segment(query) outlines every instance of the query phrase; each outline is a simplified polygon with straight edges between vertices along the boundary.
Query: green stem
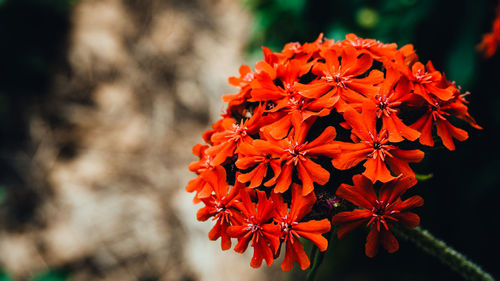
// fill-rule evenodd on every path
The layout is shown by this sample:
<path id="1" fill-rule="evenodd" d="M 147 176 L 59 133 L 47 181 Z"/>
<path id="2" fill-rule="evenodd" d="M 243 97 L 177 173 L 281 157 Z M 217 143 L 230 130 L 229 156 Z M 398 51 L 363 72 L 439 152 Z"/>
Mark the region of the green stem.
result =
<path id="1" fill-rule="evenodd" d="M 318 251 L 319 251 L 318 247 L 316 247 L 313 243 L 309 254 L 311 264 L 313 264 L 314 265 L 316 261 Z"/>
<path id="2" fill-rule="evenodd" d="M 318 248 L 314 245 L 313 244 L 313 249 L 311 252 L 311 260 L 312 266 L 306 277 L 306 281 L 313 281 L 315 277 L 318 267 L 319 267 L 320 259 L 322 260 L 322 257 L 320 257 L 322 253 L 318 251 Z"/>
<path id="3" fill-rule="evenodd" d="M 404 239 L 412 242 L 427 253 L 438 258 L 443 263 L 461 275 L 464 279 L 472 281 L 494 281 L 493 277 L 463 255 L 447 245 L 442 241 L 436 238 L 431 234 L 429 232 L 418 227 L 412 229 L 407 227 L 399 226 L 395 226 L 393 230 L 395 234 Z"/>
<path id="4" fill-rule="evenodd" d="M 311 252 L 311 257 L 313 260 L 312 265 L 313 263 L 313 265 L 307 275 L 306 280 L 307 281 L 314 281 L 318 269 L 321 264 L 322 264 L 326 251 L 322 252 L 318 251 L 318 248 L 314 245 L 313 244 L 313 249 Z M 329 232 L 328 232 L 325 238 L 329 241 L 332 236 L 332 233 L 335 231 L 333 230 Z"/>

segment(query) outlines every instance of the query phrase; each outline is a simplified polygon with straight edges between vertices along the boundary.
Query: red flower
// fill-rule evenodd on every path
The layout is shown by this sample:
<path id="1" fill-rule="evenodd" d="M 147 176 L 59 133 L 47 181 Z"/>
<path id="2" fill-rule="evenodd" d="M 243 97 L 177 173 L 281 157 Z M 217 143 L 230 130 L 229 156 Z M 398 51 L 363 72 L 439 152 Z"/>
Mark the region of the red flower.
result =
<path id="1" fill-rule="evenodd" d="M 420 135 L 420 133 L 404 124 L 398 116 L 399 110 L 399 106 L 411 95 L 409 82 L 406 78 L 401 78 L 399 71 L 391 68 L 387 68 L 386 78 L 382 84 L 378 93 L 372 97 L 372 101 L 377 105 L 377 118 L 382 119 L 382 131 L 385 130 L 388 132 L 388 140 L 391 142 L 399 142 L 404 140 L 403 138 L 413 141 L 417 139 Z"/>
<path id="2" fill-rule="evenodd" d="M 353 139 L 356 143 L 338 142 L 342 152 L 332 159 L 332 163 L 335 168 L 342 170 L 349 169 L 366 160 L 364 166 L 366 169 L 363 174 L 373 182 L 378 181 L 386 182 L 394 178 L 389 170 L 387 166 L 390 166 L 392 172 L 396 175 L 402 174 L 406 176 L 414 177 L 414 173 L 408 163 L 420 162 L 424 158 L 424 153 L 419 150 L 403 150 L 394 145 L 389 143 L 388 134 L 386 130 L 377 133 L 376 126 L 376 119 L 377 109 L 373 103 L 364 103 L 361 115 L 355 110 L 351 108 L 344 113 L 344 118 L 352 129 Z"/>
<path id="3" fill-rule="evenodd" d="M 224 119 L 220 119 L 213 124 L 212 123 L 212 128 L 206 131 L 202 134 L 202 137 L 207 144 L 213 145 L 212 141 L 211 143 L 211 138 L 214 133 L 223 131 L 224 129 L 223 123 L 227 123 L 228 122 L 226 117 L 222 118 Z"/>
<path id="4" fill-rule="evenodd" d="M 286 139 L 280 140 L 276 140 L 269 136 L 266 140 L 255 140 L 252 144 L 257 151 L 266 151 L 273 154 L 280 155 L 280 159 L 271 161 L 279 161 L 282 165 L 281 171 L 276 183 L 274 191 L 278 193 L 282 193 L 289 189 L 292 182 L 292 175 L 294 170 L 297 170 L 299 179 L 302 181 L 304 195 L 308 194 L 314 190 L 314 182 L 323 185 L 327 183 L 331 174 L 320 165 L 315 162 L 311 159 L 321 156 L 333 157 L 340 152 L 338 144 L 333 143 L 337 131 L 332 127 L 327 127 L 321 135 L 309 143 L 305 141 L 306 136 L 313 120 L 309 118 L 309 122 L 304 123 L 292 130 Z"/>
<path id="5" fill-rule="evenodd" d="M 416 94 L 421 96 L 430 103 L 431 103 L 435 100 L 434 96 L 441 100 L 445 101 L 450 100 L 453 96 L 453 87 L 449 87 L 445 89 L 438 87 L 442 79 L 442 76 L 440 72 L 435 70 L 430 60 L 425 67 L 422 63 L 418 62 L 414 63 L 408 76 L 412 84 L 413 90 Z"/>
<path id="6" fill-rule="evenodd" d="M 293 123 L 298 124 L 313 116 L 324 116 L 328 115 L 339 98 L 331 94 L 311 99 L 304 96 L 299 89 L 301 85 L 298 81 L 299 77 L 310 71 L 311 63 L 305 63 L 299 60 L 295 60 L 277 68 L 276 71 L 269 66 L 266 71 L 259 73 L 256 80 L 252 84 L 253 87 L 249 101 L 253 102 L 258 101 L 266 102 L 266 112 L 272 113 L 276 114 L 276 121 L 263 128 L 276 138 L 282 138 L 286 136 Z"/>
<path id="7" fill-rule="evenodd" d="M 299 59 L 307 61 L 311 57 L 315 55 L 320 50 L 323 39 L 323 34 L 321 33 L 315 41 L 310 43 L 304 43 L 302 46 L 300 43 L 296 42 L 287 43 L 282 50 L 280 54 L 288 59 L 292 58 L 295 59 Z"/>
<path id="8" fill-rule="evenodd" d="M 271 150 L 255 146 L 249 143 L 244 143 L 240 145 L 238 152 L 239 152 L 238 159 L 235 164 L 240 169 L 244 170 L 255 166 L 251 172 L 241 174 L 237 177 L 238 181 L 245 183 L 250 182 L 248 187 L 252 188 L 260 186 L 270 166 L 274 173 L 274 177 L 265 182 L 264 186 L 268 187 L 274 185 L 276 182 L 277 178 L 281 172 L 281 168 L 279 158 L 282 156 Z"/>
<path id="9" fill-rule="evenodd" d="M 283 262 L 281 266 L 282 270 L 289 271 L 293 266 L 296 261 L 303 270 L 310 266 L 310 262 L 299 239 L 300 236 L 313 242 L 321 251 L 326 251 L 329 242 L 322 235 L 330 230 L 330 223 L 327 219 L 319 220 L 312 220 L 305 222 L 300 222 L 304 216 L 311 212 L 313 206 L 316 200 L 316 195 L 312 192 L 306 196 L 302 195 L 301 185 L 296 184 L 292 184 L 292 202 L 289 210 L 287 204 L 283 202 L 283 198 L 277 193 L 270 194 L 276 206 L 276 212 L 274 218 L 275 222 L 280 226 L 281 232 L 281 238 L 286 246 L 286 254 Z"/>
<path id="10" fill-rule="evenodd" d="M 499 43 L 496 37 L 493 33 L 488 33 L 483 35 L 482 40 L 477 46 L 477 50 L 483 54 L 485 58 L 489 58 L 493 56 L 496 52 Z"/>
<path id="11" fill-rule="evenodd" d="M 354 186 L 343 184 L 337 190 L 336 195 L 352 203 L 361 208 L 348 212 L 342 212 L 336 215 L 332 219 L 332 223 L 340 226 L 337 231 L 338 237 L 342 238 L 348 233 L 359 226 L 366 223 L 370 228 L 365 247 L 366 256 L 373 257 L 377 254 L 380 243 L 388 252 L 392 253 L 398 250 L 399 246 L 398 242 L 390 230 L 394 223 L 398 223 L 411 228 L 418 226 L 420 222 L 420 218 L 414 213 L 408 210 L 423 205 L 423 199 L 419 196 L 413 196 L 403 201 L 400 197 L 407 190 L 415 184 L 416 180 L 409 178 L 397 178 L 387 183 L 383 184 L 377 197 L 372 184 L 367 178 L 360 175 L 353 176 Z"/>
<path id="12" fill-rule="evenodd" d="M 497 49 L 500 42 L 500 4 L 499 4 L 496 10 L 496 17 L 493 23 L 492 32 L 484 34 L 482 40 L 478 45 L 477 47 L 478 51 L 482 52 L 484 56 L 484 57 L 488 58 L 494 55 L 495 54 Z"/>
<path id="13" fill-rule="evenodd" d="M 232 86 L 239 87 L 240 91 L 235 94 L 227 94 L 222 97 L 223 101 L 228 103 L 228 108 L 244 103 L 249 96 L 249 93 L 251 89 L 250 84 L 254 79 L 254 74 L 249 66 L 245 65 L 241 65 L 239 69 L 240 77 L 231 77 L 227 80 Z"/>
<path id="14" fill-rule="evenodd" d="M 318 98 L 324 94 L 331 91 L 340 97 L 339 101 L 336 105 L 337 110 L 342 113 L 345 109 L 347 104 L 354 106 L 362 103 L 367 100 L 366 96 L 375 94 L 379 91 L 375 85 L 383 81 L 383 73 L 377 70 L 372 70 L 367 77 L 361 78 L 356 78 L 364 74 L 372 67 L 373 61 L 370 55 L 361 53 L 352 47 L 345 47 L 341 49 L 332 49 L 326 50 L 321 53 L 325 59 L 325 63 L 318 63 L 313 66 L 313 73 L 319 76 L 319 80 L 314 81 L 307 85 L 303 85 L 299 87 L 303 96 L 313 99 Z"/>
<path id="15" fill-rule="evenodd" d="M 404 65 L 409 66 L 413 64 L 418 61 L 418 56 L 415 51 L 414 46 L 411 44 L 407 44 L 399 49 L 398 52 L 403 58 L 402 62 L 403 60 Z M 396 61 L 398 57 L 399 56 L 396 56 Z"/>
<path id="16" fill-rule="evenodd" d="M 193 200 L 194 203 L 200 203 L 200 198 L 209 196 L 212 192 L 212 189 L 207 183 L 203 177 L 203 174 L 208 173 L 214 173 L 215 167 L 210 164 L 211 160 L 210 156 L 205 153 L 206 149 L 210 146 L 206 145 L 196 144 L 192 150 L 194 155 L 198 156 L 200 158 L 199 161 L 194 161 L 189 165 L 189 169 L 193 172 L 197 173 L 199 175 L 197 177 L 189 181 L 186 187 L 186 192 L 192 192 L 196 191 L 196 194 Z"/>
<path id="17" fill-rule="evenodd" d="M 259 268 L 264 258 L 268 266 L 272 264 L 275 254 L 279 248 L 280 242 L 280 227 L 271 222 L 273 215 L 274 208 L 273 201 L 267 198 L 265 192 L 253 189 L 244 189 L 240 191 L 242 203 L 241 211 L 244 217 L 243 222 L 239 225 L 230 226 L 227 230 L 227 234 L 231 237 L 238 238 L 238 242 L 234 249 L 236 252 L 243 253 L 247 248 L 251 240 L 251 245 L 254 249 L 254 253 L 250 265 L 255 268 Z M 257 195 L 257 203 L 253 203 L 250 197 L 250 193 L 254 193 L 254 190 Z"/>
<path id="18" fill-rule="evenodd" d="M 452 116 L 465 120 L 472 126 L 478 129 L 482 129 L 468 113 L 467 108 L 464 103 L 465 101 L 462 96 L 458 96 L 451 101 L 445 102 L 434 100 L 434 103 L 427 105 L 427 111 L 420 119 L 410 126 L 411 127 L 421 132 L 420 143 L 425 145 L 432 146 L 435 144 L 432 135 L 432 128 L 434 124 L 437 129 L 437 134 L 441 139 L 444 146 L 450 150 L 455 150 L 455 145 L 452 138 L 454 138 L 460 141 L 465 141 L 468 137 L 468 133 L 464 130 L 453 126 L 447 119 Z"/>
<path id="19" fill-rule="evenodd" d="M 226 181 L 226 173 L 224 168 L 220 166 L 216 166 L 216 172 L 204 174 L 205 179 L 215 193 L 200 200 L 206 205 L 197 212 L 197 219 L 200 221 L 205 221 L 213 216 L 213 220 L 217 220 L 216 224 L 209 233 L 209 239 L 214 241 L 221 237 L 221 246 L 222 250 L 228 250 L 231 246 L 231 240 L 227 233 L 227 228 L 233 224 L 240 224 L 242 221 L 242 217 L 237 208 L 240 203 L 238 200 L 239 191 L 245 186 L 238 182 L 230 189 Z"/>
<path id="20" fill-rule="evenodd" d="M 314 116 L 319 117 L 327 116 L 331 111 L 338 100 L 338 96 L 334 96 L 332 92 L 316 99 L 308 99 L 297 94 L 289 98 L 287 107 L 283 109 L 276 115 L 277 121 L 261 128 L 275 138 L 280 139 L 285 137 L 288 133 L 291 127 L 294 125 L 300 124 L 309 118 Z M 274 107 L 272 111 L 276 110 L 279 107 Z"/>
<path id="21" fill-rule="evenodd" d="M 342 41 L 342 45 L 347 46 L 351 46 L 355 47 L 358 51 L 362 51 L 366 52 L 375 58 L 388 57 L 393 57 L 397 50 L 397 44 L 394 43 L 390 44 L 384 44 L 377 40 L 371 39 L 364 39 L 359 37 L 352 33 L 346 35 L 346 40 Z"/>
<path id="22" fill-rule="evenodd" d="M 233 118 L 224 118 L 221 124 L 223 131 L 219 132 L 215 132 L 212 134 L 210 139 L 214 146 L 207 149 L 205 152 L 213 157 L 211 163 L 214 166 L 222 164 L 226 159 L 232 156 L 240 143 L 245 142 L 250 142 L 253 140 L 249 135 L 257 132 L 260 126 L 259 122 L 264 108 L 260 106 L 256 108 L 252 117 L 248 119 L 242 119 L 239 125 Z"/>

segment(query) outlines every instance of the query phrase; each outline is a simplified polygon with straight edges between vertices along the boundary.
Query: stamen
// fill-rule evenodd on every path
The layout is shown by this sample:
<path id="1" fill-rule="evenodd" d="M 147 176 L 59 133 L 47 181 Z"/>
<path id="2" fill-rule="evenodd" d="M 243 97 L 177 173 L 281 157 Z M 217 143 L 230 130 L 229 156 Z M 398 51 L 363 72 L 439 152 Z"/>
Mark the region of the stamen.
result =
<path id="1" fill-rule="evenodd" d="M 249 223 L 247 226 L 248 226 L 248 230 L 253 233 L 254 233 L 260 230 L 262 228 L 258 225 L 257 225 Z"/>

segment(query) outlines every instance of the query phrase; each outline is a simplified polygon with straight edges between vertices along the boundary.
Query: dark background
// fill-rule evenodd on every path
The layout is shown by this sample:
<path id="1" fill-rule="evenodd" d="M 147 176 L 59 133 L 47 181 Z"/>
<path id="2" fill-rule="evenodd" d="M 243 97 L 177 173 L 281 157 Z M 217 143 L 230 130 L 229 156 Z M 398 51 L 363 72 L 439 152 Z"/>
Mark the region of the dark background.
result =
<path id="1" fill-rule="evenodd" d="M 473 1 L 393 0 L 382 1 L 256 0 L 246 0 L 241 4 L 252 13 L 253 18 L 247 53 L 251 60 L 260 59 L 260 45 L 266 45 L 277 51 L 288 41 L 313 41 L 321 31 L 329 38 L 342 39 L 346 33 L 353 32 L 362 37 L 375 38 L 387 43 L 396 42 L 400 46 L 409 43 L 414 45 L 422 63 L 432 59 L 434 66 L 471 93 L 467 98 L 470 102 L 470 111 L 484 130 L 468 129 L 470 136 L 467 141 L 457 144 L 456 150 L 434 149 L 427 150 L 424 162 L 414 166 L 417 173 L 434 175 L 432 179 L 419 183 L 412 193 L 423 196 L 426 204 L 417 211 L 422 219 L 421 226 L 482 266 L 495 277 L 500 276 L 499 242 L 500 154 L 500 54 L 484 60 L 475 49 L 483 34 L 490 31 L 495 14 L 496 1 L 477 0 Z M 10 157 L 13 151 L 24 148 L 29 141 L 27 117 L 35 104 L 44 104 L 53 68 L 64 68 L 65 63 L 62 59 L 67 43 L 70 25 L 69 14 L 74 1 L 1 0 L 0 5 L 0 127 L 2 145 L 0 162 L 1 228 L 23 228 L 23 222 L 31 219 L 40 196 L 39 190 L 26 183 L 26 176 L 16 168 Z M 374 260 L 364 256 L 364 231 L 356 231 L 345 240 L 338 243 L 334 241 L 318 275 L 323 280 L 462 280 L 459 276 L 409 243 L 400 240 L 400 250 L 394 254 L 380 253 Z M 73 149 L 69 146 L 62 148 L 62 153 L 71 155 Z M 296 271 L 290 278 L 299 280 L 304 275 Z M 47 116 L 55 126 L 61 121 Z M 11 203 L 17 200 L 25 201 L 22 205 Z"/>

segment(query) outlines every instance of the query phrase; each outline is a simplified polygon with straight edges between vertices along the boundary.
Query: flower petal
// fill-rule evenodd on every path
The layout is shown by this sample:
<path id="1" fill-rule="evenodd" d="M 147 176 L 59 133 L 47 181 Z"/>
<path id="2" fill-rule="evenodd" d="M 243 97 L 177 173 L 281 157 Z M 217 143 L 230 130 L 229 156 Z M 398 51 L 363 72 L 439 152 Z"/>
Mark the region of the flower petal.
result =
<path id="1" fill-rule="evenodd" d="M 365 254 L 369 257 L 373 258 L 377 255 L 380 243 L 380 237 L 379 239 L 380 234 L 377 230 L 377 229 L 373 224 L 372 226 L 366 240 L 365 247 Z"/>

